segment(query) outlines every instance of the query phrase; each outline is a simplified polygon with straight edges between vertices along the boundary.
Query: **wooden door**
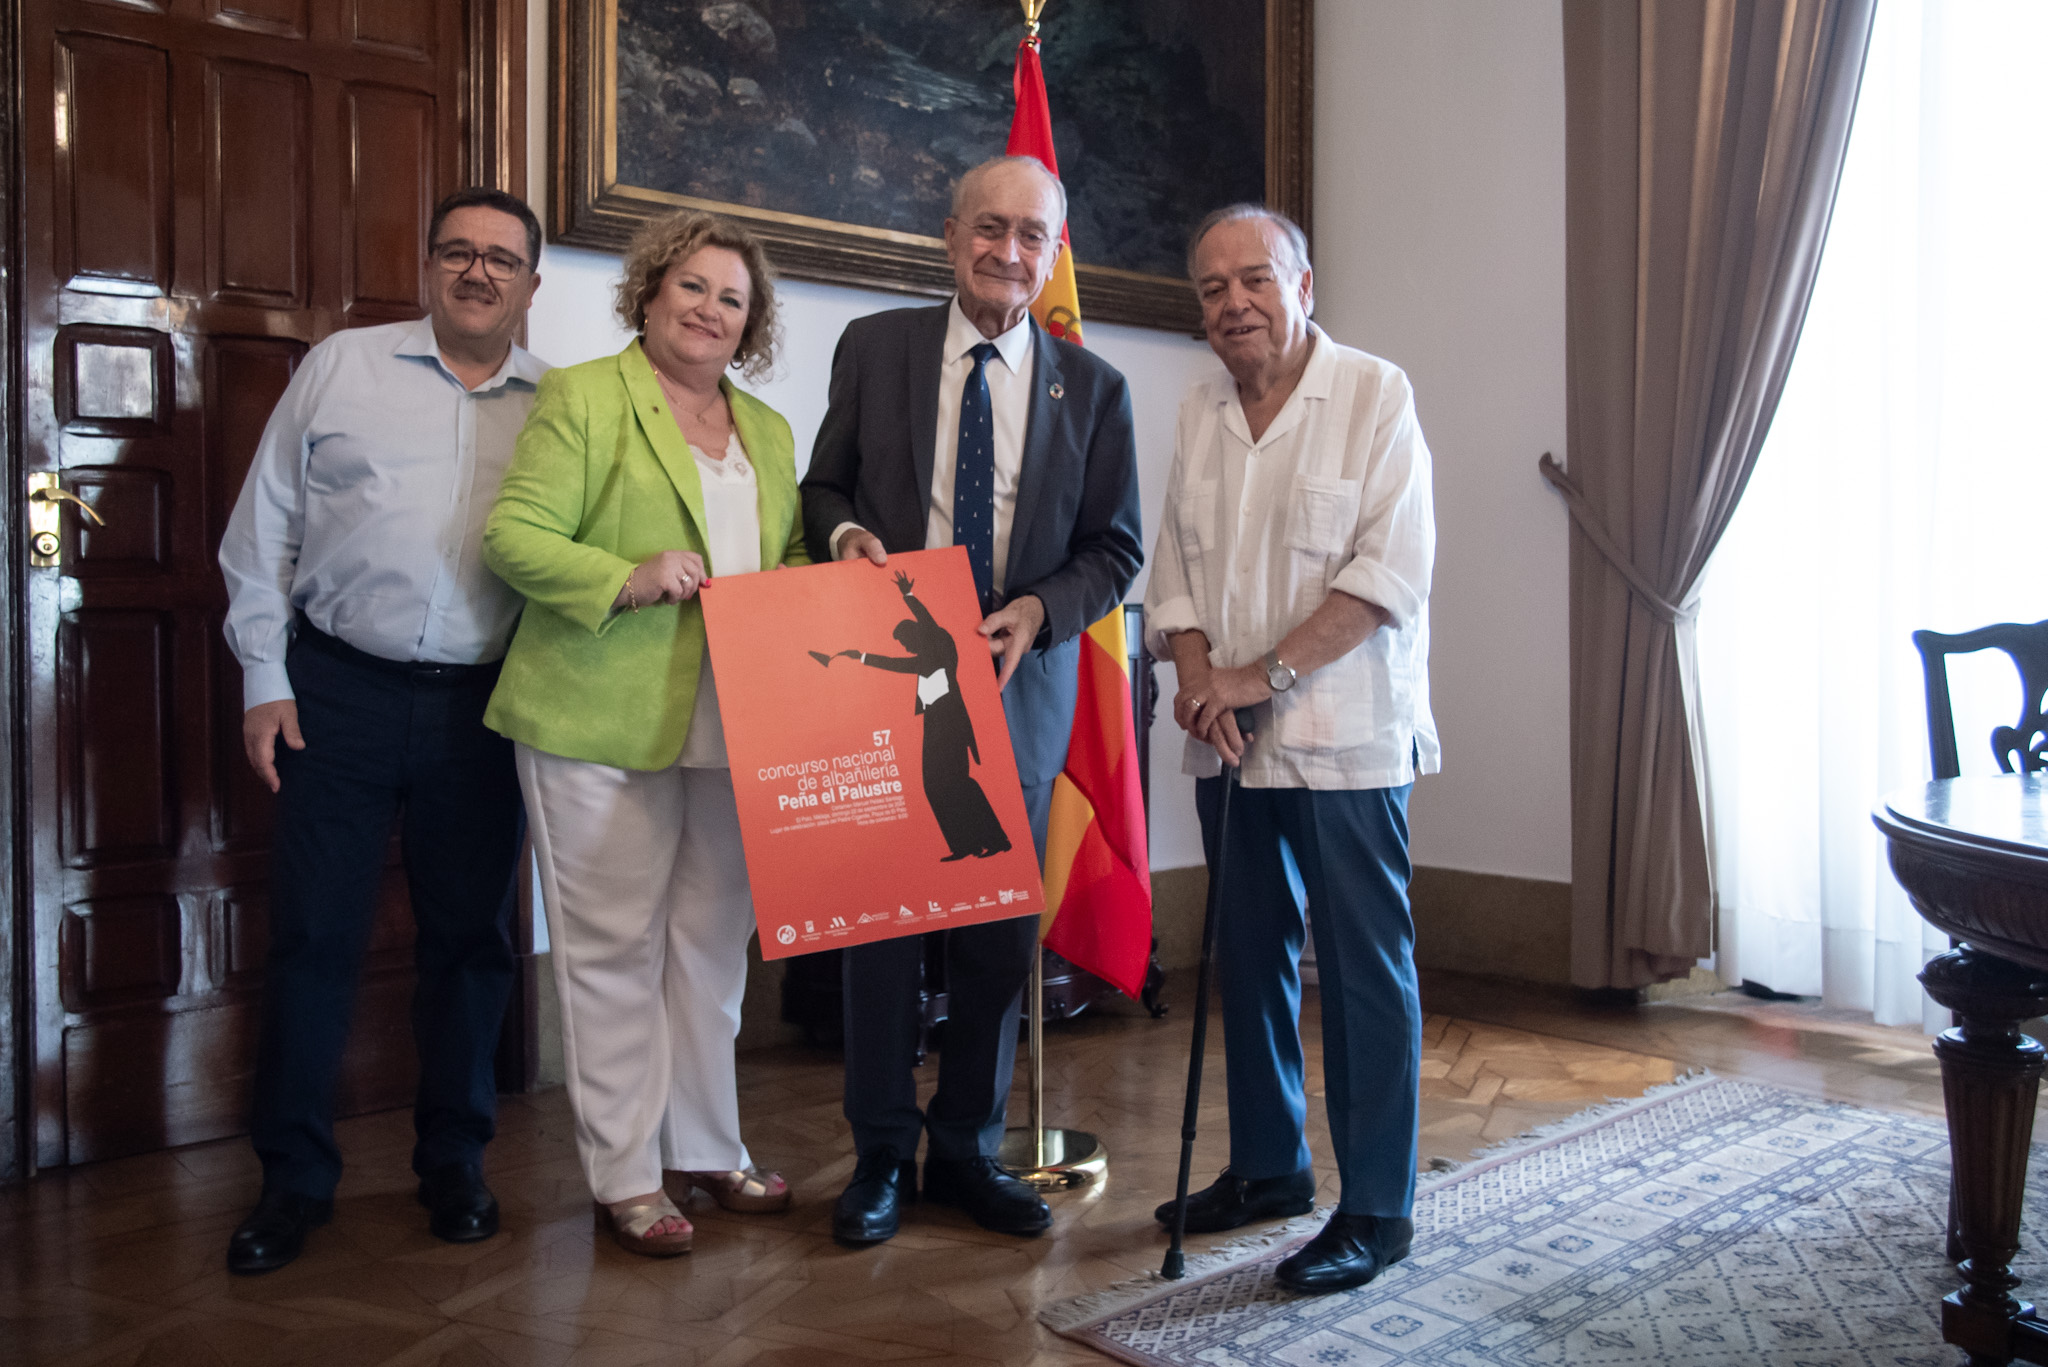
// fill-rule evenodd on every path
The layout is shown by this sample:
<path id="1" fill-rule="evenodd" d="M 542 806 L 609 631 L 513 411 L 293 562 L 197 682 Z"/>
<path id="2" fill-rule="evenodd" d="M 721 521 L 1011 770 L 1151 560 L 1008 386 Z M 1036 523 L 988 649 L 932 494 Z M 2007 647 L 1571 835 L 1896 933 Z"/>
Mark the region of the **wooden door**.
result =
<path id="1" fill-rule="evenodd" d="M 335 329 L 420 316 L 425 238 L 432 203 L 471 175 L 516 188 L 501 80 L 510 62 L 470 60 L 518 37 L 499 0 L 21 0 L 23 475 L 75 495 L 104 523 L 62 506 L 54 558 L 28 553 L 26 599 L 33 1162 L 41 1168 L 219 1137 L 244 1129 L 264 935 L 271 800 L 240 754 L 240 671 L 221 638 L 225 596 L 214 553 L 267 415 L 308 347 Z M 408 1102 L 415 1068 L 409 1030 L 410 920 L 396 867 L 388 870 L 343 1083 L 343 1113 Z"/>

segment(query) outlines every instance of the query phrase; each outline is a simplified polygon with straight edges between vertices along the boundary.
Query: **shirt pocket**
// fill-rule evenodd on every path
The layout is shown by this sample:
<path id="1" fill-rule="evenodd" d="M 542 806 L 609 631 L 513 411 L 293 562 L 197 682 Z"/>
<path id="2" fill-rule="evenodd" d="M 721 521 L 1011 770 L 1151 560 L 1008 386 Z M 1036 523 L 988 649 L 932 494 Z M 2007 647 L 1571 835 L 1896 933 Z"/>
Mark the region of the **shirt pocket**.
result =
<path id="1" fill-rule="evenodd" d="M 1217 540 L 1216 515 L 1220 480 L 1214 479 L 1184 486 L 1177 516 L 1177 530 L 1184 559 L 1191 564 L 1196 563 L 1215 548 Z"/>
<path id="2" fill-rule="evenodd" d="M 1295 476 L 1287 517 L 1285 544 L 1290 550 L 1325 557 L 1342 555 L 1352 543 L 1362 492 L 1362 481 L 1303 474 Z"/>

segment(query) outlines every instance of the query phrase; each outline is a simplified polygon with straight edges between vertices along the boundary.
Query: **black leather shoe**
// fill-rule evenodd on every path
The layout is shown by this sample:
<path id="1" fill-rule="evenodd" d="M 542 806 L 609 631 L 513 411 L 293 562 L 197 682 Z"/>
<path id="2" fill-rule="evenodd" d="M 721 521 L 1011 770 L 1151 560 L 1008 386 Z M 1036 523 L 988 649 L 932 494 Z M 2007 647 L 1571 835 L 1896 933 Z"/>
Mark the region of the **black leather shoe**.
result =
<path id="1" fill-rule="evenodd" d="M 1335 1213 L 1322 1230 L 1297 1252 L 1278 1264 L 1274 1276 L 1280 1284 L 1294 1291 L 1319 1294 L 1366 1285 L 1388 1267 L 1408 1256 L 1414 1227 L 1411 1219 Z"/>
<path id="2" fill-rule="evenodd" d="M 265 1189 L 254 1209 L 232 1234 L 226 1258 L 230 1272 L 242 1275 L 261 1273 L 283 1267 L 299 1256 L 309 1230 L 329 1222 L 332 1215 L 332 1201 L 281 1191 Z"/>
<path id="3" fill-rule="evenodd" d="M 490 1238 L 498 1232 L 500 1219 L 499 1204 L 485 1183 L 479 1169 L 472 1164 L 458 1163 L 440 1167 L 420 1180 L 417 1199 L 429 1210 L 429 1230 L 438 1238 L 451 1243 L 475 1242 Z"/>
<path id="4" fill-rule="evenodd" d="M 1048 1205 L 1027 1185 L 989 1156 L 978 1156 L 958 1161 L 928 1156 L 925 1168 L 924 1195 L 928 1201 L 958 1207 L 983 1227 L 994 1232 L 1033 1237 L 1051 1226 L 1052 1218 Z"/>
<path id="5" fill-rule="evenodd" d="M 903 1158 L 892 1147 L 884 1146 L 862 1156 L 846 1189 L 841 1194 L 834 1207 L 832 1227 L 834 1239 L 844 1245 L 860 1247 L 886 1241 L 898 1232 L 900 1207 L 917 1200 L 916 1160 Z"/>
<path id="6" fill-rule="evenodd" d="M 1213 1185 L 1189 1195 L 1185 1230 L 1189 1233 L 1210 1233 L 1233 1229 L 1255 1221 L 1293 1217 L 1312 1211 L 1317 1182 L 1311 1167 L 1277 1177 L 1249 1179 L 1235 1175 L 1227 1167 Z M 1177 1202 L 1168 1200 L 1155 1209 L 1155 1219 L 1171 1230 Z"/>

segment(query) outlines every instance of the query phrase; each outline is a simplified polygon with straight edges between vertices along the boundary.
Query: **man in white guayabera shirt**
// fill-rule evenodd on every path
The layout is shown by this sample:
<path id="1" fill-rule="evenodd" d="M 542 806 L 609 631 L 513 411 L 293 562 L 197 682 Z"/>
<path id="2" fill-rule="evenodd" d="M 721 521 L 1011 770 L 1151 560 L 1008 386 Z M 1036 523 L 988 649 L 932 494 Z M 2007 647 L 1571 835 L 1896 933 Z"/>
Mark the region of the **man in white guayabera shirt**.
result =
<path id="1" fill-rule="evenodd" d="M 1413 958 L 1406 806 L 1414 777 L 1440 767 L 1427 684 L 1428 604 L 1434 545 L 1430 461 L 1406 376 L 1390 363 L 1338 344 L 1311 323 L 1312 277 L 1301 230 L 1262 206 L 1236 205 L 1210 215 L 1191 238 L 1190 261 L 1208 340 L 1228 373 L 1192 387 L 1180 409 L 1174 460 L 1147 593 L 1148 645 L 1176 663 L 1175 720 L 1188 732 L 1187 757 L 1212 870 L 1228 838 L 1219 932 L 1230 1122 L 1230 1163 L 1217 1183 L 1188 1197 L 1187 1230 L 1210 1232 L 1311 1210 L 1316 1186 L 1305 1137 L 1304 1059 L 1297 1027 L 1305 911 L 1313 927 L 1322 1011 L 1327 1112 L 1342 1186 L 1337 1209 L 1320 1234 L 1277 1267 L 1277 1280 L 1300 1292 L 1360 1286 L 1409 1251 L 1416 1157 L 1421 1018 Z M 1226 833 L 1218 829 L 1228 762 L 1241 766 Z M 1252 707 L 1251 735 L 1241 734 L 1233 710 Z M 1170 1225 L 1175 1202 L 1156 1212 Z"/>
<path id="2" fill-rule="evenodd" d="M 513 972 L 508 897 L 523 826 L 511 745 L 481 722 L 522 601 L 481 563 L 481 534 L 545 365 L 512 341 L 536 288 L 540 227 L 526 204 L 497 190 L 464 190 L 439 204 L 428 227 L 427 319 L 335 333 L 308 352 L 272 414 L 219 548 L 230 599 L 225 634 L 244 671 L 244 744 L 251 765 L 277 795 L 268 959 L 250 1133 L 264 1170 L 261 1200 L 231 1238 L 227 1262 L 234 1273 L 268 1272 L 297 1257 L 308 1230 L 328 1220 L 342 1164 L 332 1129 L 337 1078 L 389 837 L 399 813 L 417 938 L 413 1023 L 420 1068 L 413 1164 L 433 1234 L 460 1243 L 494 1235 L 499 1213 L 480 1168 L 495 1122 L 494 1054 Z"/>

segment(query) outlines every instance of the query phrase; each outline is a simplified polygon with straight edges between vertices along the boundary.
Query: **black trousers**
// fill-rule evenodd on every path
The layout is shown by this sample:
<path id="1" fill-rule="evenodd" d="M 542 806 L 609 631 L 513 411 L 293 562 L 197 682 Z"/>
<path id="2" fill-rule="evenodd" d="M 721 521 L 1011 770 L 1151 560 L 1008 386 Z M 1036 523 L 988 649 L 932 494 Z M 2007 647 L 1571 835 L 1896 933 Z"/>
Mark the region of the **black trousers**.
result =
<path id="1" fill-rule="evenodd" d="M 417 932 L 412 1026 L 420 1064 L 413 1166 L 422 1175 L 453 1162 L 478 1162 L 495 1125 L 494 1056 L 515 966 L 510 931 L 514 869 L 523 834 L 523 811 L 510 742 L 483 727 L 482 714 L 497 677 L 497 667 L 405 666 L 367 656 L 302 624 L 287 661 L 306 749 L 294 752 L 280 742 L 268 956 L 251 1129 L 267 1188 L 331 1198 L 343 1166 L 332 1129 L 336 1089 L 390 832 L 402 812 L 403 855 Z"/>
<path id="2" fill-rule="evenodd" d="M 931 1154 L 949 1160 L 996 1154 L 1001 1142 L 1012 1079 L 1022 996 L 1037 943 L 1038 917 L 1028 916 L 944 930 L 949 1009 L 939 1061 L 939 1082 L 927 1112 L 918 1108 L 914 1065 L 918 1024 L 916 998 L 924 942 L 916 935 L 848 948 L 844 961 L 845 1045 L 845 1112 L 861 1155 L 887 1145 L 907 1158 L 916 1154 L 921 1131 L 929 1134 Z M 1022 789 L 1035 843 L 1042 859 L 1053 784 L 1047 783 Z"/>

